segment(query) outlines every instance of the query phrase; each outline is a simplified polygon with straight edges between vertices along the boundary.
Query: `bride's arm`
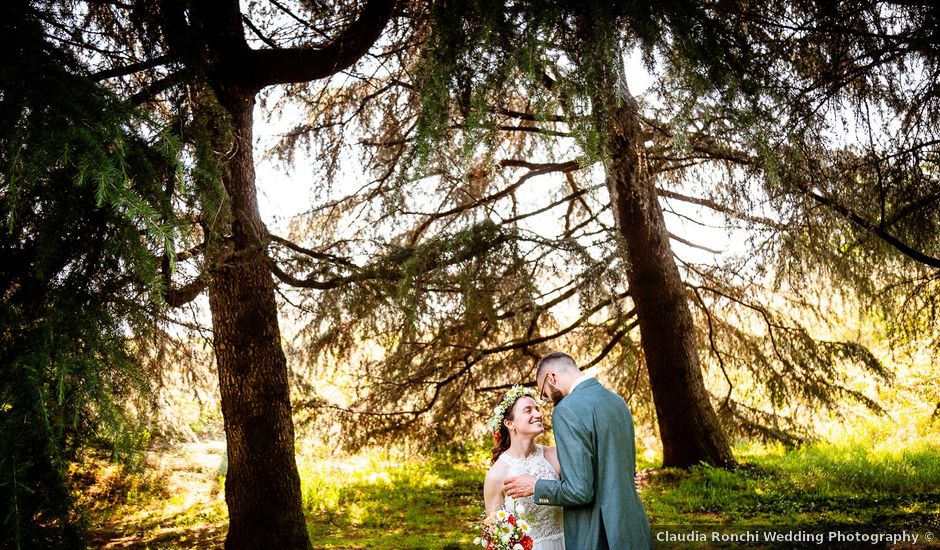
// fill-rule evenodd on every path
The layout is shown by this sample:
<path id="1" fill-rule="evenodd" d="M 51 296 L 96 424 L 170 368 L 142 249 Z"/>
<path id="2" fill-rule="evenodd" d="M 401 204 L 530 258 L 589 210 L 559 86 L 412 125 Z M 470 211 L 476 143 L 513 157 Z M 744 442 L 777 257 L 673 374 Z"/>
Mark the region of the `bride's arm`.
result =
<path id="1" fill-rule="evenodd" d="M 506 476 L 506 468 L 502 463 L 497 463 L 491 467 L 486 476 L 483 490 L 484 504 L 487 515 L 493 514 L 504 505 L 505 496 L 503 489 L 503 482 Z"/>

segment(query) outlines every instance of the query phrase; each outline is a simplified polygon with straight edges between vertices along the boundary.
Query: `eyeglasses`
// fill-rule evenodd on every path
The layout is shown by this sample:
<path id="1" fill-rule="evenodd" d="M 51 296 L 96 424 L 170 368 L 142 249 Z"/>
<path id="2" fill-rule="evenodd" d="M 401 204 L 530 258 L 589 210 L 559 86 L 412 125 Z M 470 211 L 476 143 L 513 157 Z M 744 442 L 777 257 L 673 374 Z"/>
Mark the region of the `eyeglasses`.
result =
<path id="1" fill-rule="evenodd" d="M 547 382 L 548 376 L 552 375 L 553 377 L 554 373 L 547 373 L 545 377 L 544 377 L 541 385 L 539 389 L 539 396 L 543 401 L 547 401 L 548 400 L 544 395 L 544 389 Z"/>

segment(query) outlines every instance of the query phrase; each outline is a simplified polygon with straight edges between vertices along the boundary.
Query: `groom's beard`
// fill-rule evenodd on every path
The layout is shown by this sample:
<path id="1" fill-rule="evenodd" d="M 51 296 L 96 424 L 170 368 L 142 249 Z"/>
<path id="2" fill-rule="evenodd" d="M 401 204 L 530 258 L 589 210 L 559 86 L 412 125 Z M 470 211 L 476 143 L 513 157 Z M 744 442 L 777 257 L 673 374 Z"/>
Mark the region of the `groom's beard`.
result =
<path id="1" fill-rule="evenodd" d="M 558 388 L 549 383 L 548 383 L 546 388 L 548 392 L 550 398 L 553 403 L 556 407 L 565 396 Z"/>

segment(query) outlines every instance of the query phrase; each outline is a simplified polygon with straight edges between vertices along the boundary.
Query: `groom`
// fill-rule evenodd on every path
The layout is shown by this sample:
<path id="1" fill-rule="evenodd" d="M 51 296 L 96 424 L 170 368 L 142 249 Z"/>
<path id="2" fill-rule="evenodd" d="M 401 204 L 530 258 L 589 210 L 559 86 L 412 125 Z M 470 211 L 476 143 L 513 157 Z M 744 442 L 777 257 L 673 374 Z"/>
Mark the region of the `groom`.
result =
<path id="1" fill-rule="evenodd" d="M 550 399 L 555 404 L 552 419 L 562 476 L 560 482 L 523 475 L 505 479 L 504 492 L 513 498 L 534 495 L 536 504 L 563 506 L 566 550 L 645 550 L 653 547 L 648 518 L 634 484 L 635 458 L 634 428 L 631 413 L 622 398 L 605 388 L 593 378 L 582 374 L 572 358 L 562 352 L 554 352 L 540 358 L 535 379 L 542 399 Z"/>

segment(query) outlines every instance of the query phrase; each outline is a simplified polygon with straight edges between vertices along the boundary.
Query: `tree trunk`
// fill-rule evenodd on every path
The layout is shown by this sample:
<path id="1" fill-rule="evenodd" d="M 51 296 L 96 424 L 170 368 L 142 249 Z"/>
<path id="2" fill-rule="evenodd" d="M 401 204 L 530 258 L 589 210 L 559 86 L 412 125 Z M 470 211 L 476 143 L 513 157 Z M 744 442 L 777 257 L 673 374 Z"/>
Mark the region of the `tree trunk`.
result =
<path id="1" fill-rule="evenodd" d="M 631 296 L 635 304 L 663 448 L 663 465 L 667 467 L 686 467 L 704 462 L 716 465 L 733 465 L 733 455 L 705 389 L 698 354 L 693 322 L 684 285 L 676 265 L 654 183 L 644 166 L 637 103 L 621 83 L 605 87 L 611 97 L 605 98 L 610 126 L 610 164 L 607 168 L 609 188 L 618 229 L 626 245 L 630 266 L 628 277 Z"/>
<path id="2" fill-rule="evenodd" d="M 212 267 L 209 292 L 228 457 L 225 493 L 230 522 L 225 549 L 311 549 L 303 512 L 299 477 L 296 464 L 287 365 L 281 346 L 274 285 L 266 260 L 267 232 L 258 211 L 252 150 L 252 126 L 253 92 L 216 89 L 221 103 L 231 116 L 234 149 L 225 164 L 224 184 L 230 200 L 233 217 L 229 256 Z"/>

